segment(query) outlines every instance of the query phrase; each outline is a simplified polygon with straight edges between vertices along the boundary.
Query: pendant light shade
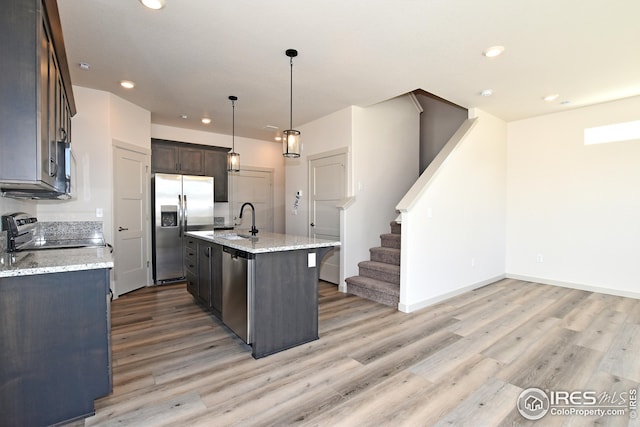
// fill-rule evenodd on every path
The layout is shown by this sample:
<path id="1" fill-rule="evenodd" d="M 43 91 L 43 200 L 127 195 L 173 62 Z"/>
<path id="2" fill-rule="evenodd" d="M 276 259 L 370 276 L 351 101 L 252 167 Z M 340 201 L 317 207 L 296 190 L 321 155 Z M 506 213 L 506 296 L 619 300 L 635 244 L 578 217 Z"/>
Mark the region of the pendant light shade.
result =
<path id="1" fill-rule="evenodd" d="M 292 120 L 292 113 L 293 109 L 292 105 L 293 93 L 292 87 L 293 87 L 292 81 L 293 77 L 293 58 L 297 56 L 298 54 L 297 50 L 293 49 L 287 49 L 286 54 L 290 59 L 290 89 L 291 93 L 290 102 L 290 128 L 283 131 L 283 156 L 295 158 L 300 157 L 300 131 L 293 129 Z"/>
<path id="2" fill-rule="evenodd" d="M 235 96 L 229 96 L 229 100 L 231 100 L 232 104 L 232 150 L 228 153 L 227 160 L 227 170 L 231 172 L 236 172 L 240 171 L 240 155 L 235 152 L 235 102 L 238 98 Z"/>

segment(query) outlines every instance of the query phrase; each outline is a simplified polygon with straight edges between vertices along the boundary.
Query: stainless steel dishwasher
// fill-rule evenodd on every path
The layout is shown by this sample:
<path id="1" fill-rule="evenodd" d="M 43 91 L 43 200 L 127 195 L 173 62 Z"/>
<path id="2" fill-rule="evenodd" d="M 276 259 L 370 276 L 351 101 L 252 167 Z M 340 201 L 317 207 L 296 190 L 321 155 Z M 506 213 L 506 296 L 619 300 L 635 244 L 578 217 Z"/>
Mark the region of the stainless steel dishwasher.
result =
<path id="1" fill-rule="evenodd" d="M 242 340 L 248 344 L 252 343 L 251 326 L 251 309 L 251 293 L 250 291 L 253 287 L 253 269 L 254 257 L 251 253 L 224 246 L 223 250 L 222 273 L 222 320 L 224 324 L 237 334 Z"/>

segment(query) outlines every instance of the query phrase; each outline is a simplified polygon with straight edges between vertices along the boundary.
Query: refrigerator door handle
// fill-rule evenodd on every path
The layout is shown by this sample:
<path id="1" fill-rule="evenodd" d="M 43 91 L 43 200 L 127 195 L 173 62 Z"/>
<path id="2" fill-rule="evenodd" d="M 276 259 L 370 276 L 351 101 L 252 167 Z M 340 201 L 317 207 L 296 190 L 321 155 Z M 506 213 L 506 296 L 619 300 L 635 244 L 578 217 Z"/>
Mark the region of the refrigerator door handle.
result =
<path id="1" fill-rule="evenodd" d="M 185 194 L 183 195 L 184 203 L 184 210 L 183 214 L 184 222 L 184 232 L 188 231 L 187 230 L 187 222 L 188 216 L 187 218 L 188 213 L 187 202 L 187 195 Z"/>
<path id="2" fill-rule="evenodd" d="M 178 225 L 179 237 L 182 237 L 183 225 L 183 211 L 181 195 L 178 195 L 178 217 L 179 215 L 178 221 Z"/>

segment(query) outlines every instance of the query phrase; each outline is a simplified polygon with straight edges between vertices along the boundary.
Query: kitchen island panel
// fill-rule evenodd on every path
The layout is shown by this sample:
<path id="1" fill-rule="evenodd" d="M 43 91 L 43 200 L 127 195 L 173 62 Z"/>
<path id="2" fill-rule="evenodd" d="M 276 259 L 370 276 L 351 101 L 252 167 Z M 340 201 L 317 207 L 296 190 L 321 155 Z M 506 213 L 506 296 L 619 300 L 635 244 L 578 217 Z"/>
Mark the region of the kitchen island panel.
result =
<path id="1" fill-rule="evenodd" d="M 320 261 L 331 248 L 318 248 L 316 249 L 263 253 L 257 254 L 255 258 L 255 271 L 256 279 L 252 295 L 253 357 L 258 358 L 318 339 L 318 278 Z M 309 268 L 308 263 L 310 253 L 316 257 L 315 266 Z"/>

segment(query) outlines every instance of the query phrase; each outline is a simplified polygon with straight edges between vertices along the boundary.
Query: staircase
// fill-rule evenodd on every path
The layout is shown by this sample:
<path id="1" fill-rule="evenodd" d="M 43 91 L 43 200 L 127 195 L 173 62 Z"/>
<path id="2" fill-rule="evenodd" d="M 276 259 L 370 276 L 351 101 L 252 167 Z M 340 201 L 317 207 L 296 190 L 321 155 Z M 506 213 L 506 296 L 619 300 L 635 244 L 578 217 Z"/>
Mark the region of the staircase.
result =
<path id="1" fill-rule="evenodd" d="M 347 292 L 362 297 L 397 308 L 399 301 L 400 275 L 400 247 L 401 229 L 400 225 L 393 220 L 390 224 L 392 233 L 380 235 L 381 247 L 370 248 L 370 260 L 358 263 L 359 275 L 347 278 Z"/>

